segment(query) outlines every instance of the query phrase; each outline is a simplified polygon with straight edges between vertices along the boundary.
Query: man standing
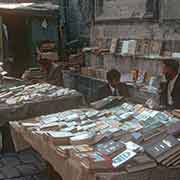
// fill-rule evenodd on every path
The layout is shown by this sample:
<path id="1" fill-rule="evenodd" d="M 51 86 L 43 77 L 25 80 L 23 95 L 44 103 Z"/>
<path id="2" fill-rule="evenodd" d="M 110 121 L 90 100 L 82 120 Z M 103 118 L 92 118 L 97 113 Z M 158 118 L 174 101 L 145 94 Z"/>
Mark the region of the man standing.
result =
<path id="1" fill-rule="evenodd" d="M 101 87 L 98 91 L 97 96 L 97 100 L 99 100 L 109 96 L 118 96 L 129 97 L 129 94 L 128 89 L 125 83 L 120 82 L 121 77 L 121 73 L 118 71 L 114 69 L 113 69 L 108 72 L 107 73 L 107 78 L 106 76 L 108 83 L 109 84 L 107 84 L 103 87 Z"/>
<path id="2" fill-rule="evenodd" d="M 165 61 L 164 62 L 163 73 L 165 77 L 166 81 L 164 84 L 161 84 L 161 90 L 160 94 L 161 104 L 167 106 L 165 107 L 174 108 L 180 108 L 180 83 L 179 66 L 179 62 L 178 62 L 174 60 L 167 60 Z"/>

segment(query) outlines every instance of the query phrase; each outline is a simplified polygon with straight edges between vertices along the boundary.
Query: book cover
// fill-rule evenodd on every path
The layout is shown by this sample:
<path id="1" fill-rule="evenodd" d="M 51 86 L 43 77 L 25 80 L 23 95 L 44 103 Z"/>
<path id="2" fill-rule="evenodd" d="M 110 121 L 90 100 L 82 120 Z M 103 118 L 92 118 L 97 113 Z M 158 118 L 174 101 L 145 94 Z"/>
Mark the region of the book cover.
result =
<path id="1" fill-rule="evenodd" d="M 116 142 L 112 140 L 101 144 L 96 145 L 95 148 L 95 149 L 103 154 L 111 157 L 112 158 L 118 154 L 126 149 L 126 146 L 122 143 L 120 141 Z"/>
<path id="2" fill-rule="evenodd" d="M 71 144 L 74 145 L 89 144 L 90 142 L 90 145 L 95 137 L 95 134 L 93 133 L 87 133 L 89 132 L 85 133 L 71 137 L 70 140 Z"/>
<path id="3" fill-rule="evenodd" d="M 116 168 L 122 165 L 128 161 L 129 160 L 136 156 L 136 153 L 132 151 L 127 149 L 128 150 L 126 150 L 118 155 L 112 159 L 112 164 L 114 168 Z"/>

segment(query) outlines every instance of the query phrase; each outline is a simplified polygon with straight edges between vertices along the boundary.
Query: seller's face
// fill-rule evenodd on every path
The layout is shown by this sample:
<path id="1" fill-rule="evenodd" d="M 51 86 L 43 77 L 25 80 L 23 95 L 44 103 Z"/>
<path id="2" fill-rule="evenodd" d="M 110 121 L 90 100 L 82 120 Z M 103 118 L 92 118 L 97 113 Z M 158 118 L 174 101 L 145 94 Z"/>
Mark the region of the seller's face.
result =
<path id="1" fill-rule="evenodd" d="M 119 82 L 118 80 L 111 80 L 113 81 L 109 82 L 112 87 L 115 88 L 118 86 Z"/>
<path id="2" fill-rule="evenodd" d="M 167 80 L 172 80 L 174 78 L 175 74 L 175 73 L 172 68 L 166 65 L 165 65 L 163 69 L 163 73 L 165 76 Z"/>

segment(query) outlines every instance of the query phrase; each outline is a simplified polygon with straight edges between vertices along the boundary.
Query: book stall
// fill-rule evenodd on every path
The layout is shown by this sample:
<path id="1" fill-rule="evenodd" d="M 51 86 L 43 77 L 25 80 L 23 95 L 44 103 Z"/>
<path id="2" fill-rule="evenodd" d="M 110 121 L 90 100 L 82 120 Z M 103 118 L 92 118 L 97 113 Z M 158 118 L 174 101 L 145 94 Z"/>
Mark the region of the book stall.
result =
<path id="1" fill-rule="evenodd" d="M 20 138 L 28 143 L 47 160 L 64 180 L 97 180 L 140 179 L 150 179 L 155 180 L 159 179 L 178 180 L 180 177 L 180 152 L 180 138 L 179 140 L 180 130 L 177 128 L 180 124 L 179 116 L 180 114 L 178 110 L 173 112 L 151 110 L 140 104 L 136 104 L 126 101 L 121 98 L 118 99 L 120 103 L 108 108 L 101 109 L 107 105 L 109 101 L 113 102 L 115 99 L 108 97 L 100 102 L 92 103 L 90 108 L 68 110 L 68 111 L 51 114 L 21 121 L 16 121 L 10 122 L 14 143 L 15 145 Z"/>
<path id="2" fill-rule="evenodd" d="M 1 126 L 7 122 L 9 121 L 18 120 L 29 118 L 45 114 L 58 112 L 77 107 L 82 105 L 83 103 L 83 99 L 82 95 L 77 92 L 77 91 L 55 86 L 45 83 L 41 84 L 25 85 L 13 86 L 15 87 L 6 88 L 2 87 L 0 90 L 0 108 Z"/>
<path id="3" fill-rule="evenodd" d="M 26 84 L 26 82 L 25 82 L 21 79 L 9 76 L 8 77 L 8 72 L 4 70 L 4 66 L 3 68 L 4 65 L 1 61 L 0 64 L 0 89 L 7 87 L 12 87 L 14 86 Z"/>
<path id="4" fill-rule="evenodd" d="M 87 75 L 79 74 L 81 73 L 76 73 L 69 71 L 65 70 L 67 71 L 63 71 L 64 80 L 65 84 L 64 83 L 65 87 L 72 88 L 77 90 L 85 95 L 89 101 L 93 101 L 96 96 L 98 89 L 106 84 L 106 81 L 101 79 L 98 79 Z M 149 99 L 153 97 L 154 97 L 158 98 L 159 96 L 157 87 L 149 85 L 148 83 L 138 83 L 134 81 L 127 81 L 125 80 L 131 98 L 132 98 L 139 103 L 144 103 Z"/>
<path id="5" fill-rule="evenodd" d="M 82 53 L 84 62 L 84 66 L 82 66 L 78 73 L 74 73 L 74 70 L 64 71 L 64 81 L 66 87 L 71 87 L 73 83 L 75 89 L 86 94 L 91 101 L 93 96 L 96 94 L 95 90 L 104 83 L 106 82 L 106 75 L 109 70 L 113 69 L 117 69 L 121 74 L 121 82 L 127 83 L 130 96 L 138 99 L 139 103 L 145 103 L 149 99 L 153 97 L 158 97 L 158 93 L 159 83 L 162 79 L 162 74 L 163 62 L 167 60 L 176 61 L 174 60 L 179 60 L 179 41 L 154 40 L 150 39 L 124 39 L 120 38 L 101 39 L 97 39 L 97 43 L 92 46 L 83 48 Z M 74 58 L 74 62 L 78 61 Z"/>

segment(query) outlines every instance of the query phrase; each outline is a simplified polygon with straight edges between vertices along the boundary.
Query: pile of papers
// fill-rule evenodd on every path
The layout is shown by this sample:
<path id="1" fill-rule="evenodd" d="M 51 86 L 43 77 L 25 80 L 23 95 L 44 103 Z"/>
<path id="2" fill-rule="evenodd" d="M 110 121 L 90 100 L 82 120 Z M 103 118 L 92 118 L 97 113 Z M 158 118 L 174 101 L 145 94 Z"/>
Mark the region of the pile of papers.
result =
<path id="1" fill-rule="evenodd" d="M 37 84 L 31 85 L 26 86 L 26 85 L 12 87 L 12 88 L 5 89 L 1 89 L 0 92 L 0 101 L 1 103 L 5 103 L 9 105 L 20 104 L 22 104 L 30 102 L 36 102 L 49 99 L 63 96 L 72 95 L 76 93 L 76 91 L 75 90 L 71 90 L 67 88 L 64 88 L 55 86 L 45 83 L 41 84 Z"/>
<path id="2" fill-rule="evenodd" d="M 160 155 L 158 153 L 158 160 L 151 152 L 151 148 L 155 146 L 155 150 L 158 151 L 156 145 L 161 148 L 165 147 L 158 144 L 160 142 L 166 143 L 170 150 L 171 141 L 175 141 L 175 143 L 178 147 L 173 152 L 178 150 L 180 143 L 178 139 L 167 133 L 169 127 L 178 122 L 179 120 L 169 113 L 151 110 L 144 107 L 138 104 L 123 103 L 122 105 L 100 111 L 93 109 L 80 109 L 72 110 L 40 117 L 22 122 L 18 122 L 23 130 L 29 132 L 40 135 L 51 144 L 55 145 L 58 153 L 63 157 L 75 159 L 88 169 L 110 169 L 119 168 L 127 171 L 128 172 L 133 172 L 156 167 L 158 162 L 165 166 L 164 162 L 169 162 L 166 158 L 171 158 L 172 152 L 165 156 L 159 160 Z M 167 152 L 163 149 L 163 153 Z"/>

